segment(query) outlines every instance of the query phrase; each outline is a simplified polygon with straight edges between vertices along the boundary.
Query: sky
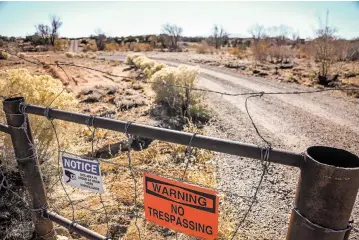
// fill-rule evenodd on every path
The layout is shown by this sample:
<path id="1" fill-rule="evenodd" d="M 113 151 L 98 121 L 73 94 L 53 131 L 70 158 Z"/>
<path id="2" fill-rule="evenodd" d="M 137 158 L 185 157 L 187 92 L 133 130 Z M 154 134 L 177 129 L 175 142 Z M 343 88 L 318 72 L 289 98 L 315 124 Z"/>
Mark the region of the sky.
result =
<path id="1" fill-rule="evenodd" d="M 160 34 L 163 23 L 171 23 L 183 27 L 183 36 L 210 36 L 214 23 L 223 26 L 232 36 L 239 37 L 249 36 L 248 29 L 256 23 L 268 27 L 283 24 L 290 26 L 302 38 L 312 38 L 318 25 L 318 17 L 325 19 L 326 10 L 329 10 L 329 24 L 337 28 L 339 36 L 345 38 L 359 37 L 359 2 L 226 2 L 222 1 L 214 2 L 167 2 L 143 2 L 129 1 L 127 2 L 0 2 L 0 35 L 22 37 L 35 33 L 34 25 L 41 23 L 49 23 L 49 15 L 56 14 L 64 21 L 59 33 L 63 37 L 85 37 L 94 33 L 96 28 L 101 28 L 108 36 L 121 36 L 151 34 Z"/>

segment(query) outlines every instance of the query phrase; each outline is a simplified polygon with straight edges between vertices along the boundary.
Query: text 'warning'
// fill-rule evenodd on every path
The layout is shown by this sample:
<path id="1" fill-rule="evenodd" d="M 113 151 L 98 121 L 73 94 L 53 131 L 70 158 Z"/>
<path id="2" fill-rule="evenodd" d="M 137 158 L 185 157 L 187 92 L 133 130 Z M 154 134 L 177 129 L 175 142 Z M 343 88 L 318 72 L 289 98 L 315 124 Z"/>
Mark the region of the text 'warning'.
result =
<path id="1" fill-rule="evenodd" d="M 217 238 L 218 232 L 218 197 L 216 192 L 212 190 L 199 187 L 168 179 L 148 173 L 144 173 L 144 194 L 145 216 L 146 219 L 168 228 L 185 233 L 185 234 L 199 237 L 207 239 L 213 239 Z"/>

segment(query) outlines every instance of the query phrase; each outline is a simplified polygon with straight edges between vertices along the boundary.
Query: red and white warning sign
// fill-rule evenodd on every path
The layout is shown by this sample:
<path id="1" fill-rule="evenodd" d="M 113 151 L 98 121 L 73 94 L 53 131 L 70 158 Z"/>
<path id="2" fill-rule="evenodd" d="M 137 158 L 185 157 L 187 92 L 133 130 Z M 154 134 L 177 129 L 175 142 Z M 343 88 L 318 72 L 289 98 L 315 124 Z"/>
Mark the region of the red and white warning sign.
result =
<path id="1" fill-rule="evenodd" d="M 218 234 L 218 197 L 215 191 L 172 180 L 157 176 L 149 173 L 144 173 L 144 194 L 145 218 L 150 221 L 171 229 L 185 233 L 185 234 L 199 237 L 207 239 L 216 239 Z"/>

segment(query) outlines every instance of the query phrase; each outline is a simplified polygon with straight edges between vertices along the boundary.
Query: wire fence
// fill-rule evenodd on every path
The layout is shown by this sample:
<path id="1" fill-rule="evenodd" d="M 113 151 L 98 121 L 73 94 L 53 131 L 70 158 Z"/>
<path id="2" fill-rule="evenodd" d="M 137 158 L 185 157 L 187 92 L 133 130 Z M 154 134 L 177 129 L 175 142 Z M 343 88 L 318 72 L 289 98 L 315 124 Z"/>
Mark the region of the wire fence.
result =
<path id="1" fill-rule="evenodd" d="M 90 116 L 87 120 L 87 126 L 91 132 L 91 152 L 90 156 L 85 156 L 81 154 L 70 152 L 62 148 L 60 138 L 54 123 L 54 119 L 50 117 L 49 112 L 53 103 L 63 92 L 67 90 L 67 85 L 46 105 L 46 110 L 44 115 L 48 120 L 55 137 L 57 157 L 56 172 L 56 180 L 50 180 L 51 184 L 47 185 L 47 197 L 49 200 L 49 206 L 44 206 L 39 209 L 30 209 L 28 200 L 11 189 L 11 185 L 8 182 L 8 178 L 0 168 L 0 190 L 9 193 L 20 201 L 29 212 L 43 212 L 44 209 L 48 209 L 60 215 L 64 209 L 70 209 L 70 217 L 73 224 L 81 221 L 76 218 L 78 211 L 87 211 L 95 215 L 100 215 L 97 225 L 104 224 L 105 231 L 101 230 L 107 238 L 121 237 L 124 233 L 124 229 L 118 229 L 113 223 L 115 218 L 117 221 L 119 216 L 123 216 L 130 220 L 127 223 L 127 228 L 133 221 L 137 239 L 146 239 L 146 232 L 149 224 L 145 219 L 143 213 L 143 200 L 141 196 L 141 177 L 144 172 L 149 172 L 157 175 L 198 186 L 216 190 L 220 194 L 227 196 L 226 201 L 231 201 L 232 197 L 239 198 L 246 203 L 247 209 L 236 222 L 235 227 L 228 239 L 235 239 L 240 229 L 243 225 L 250 213 L 253 207 L 258 201 L 258 194 L 264 179 L 270 168 L 271 159 L 272 143 L 262 136 L 251 115 L 248 106 L 248 101 L 252 98 L 259 98 L 265 95 L 302 94 L 311 94 L 329 91 L 359 91 L 359 88 L 327 88 L 315 90 L 303 91 L 273 92 L 262 92 L 230 93 L 198 88 L 191 88 L 191 90 L 235 97 L 238 96 L 247 96 L 244 103 L 247 114 L 256 133 L 263 143 L 259 146 L 261 158 L 261 172 L 258 183 L 256 185 L 253 195 L 243 196 L 236 194 L 221 188 L 217 188 L 211 185 L 201 183 L 197 181 L 192 181 L 188 179 L 188 170 L 192 167 L 196 166 L 196 156 L 193 155 L 194 147 L 192 147 L 192 142 L 195 138 L 197 133 L 193 133 L 192 137 L 188 143 L 179 165 L 175 165 L 176 171 L 169 171 L 168 166 L 154 165 L 156 166 L 147 165 L 139 166 L 134 162 L 132 146 L 136 136 L 131 135 L 128 131 L 132 123 L 128 121 L 123 132 L 125 133 L 127 149 L 125 155 L 128 162 L 117 162 L 110 159 L 95 157 L 96 147 L 96 133 L 97 127 L 93 126 L 97 116 Z M 79 198 L 62 182 L 61 158 L 64 154 L 75 156 L 99 162 L 104 165 L 110 165 L 116 168 L 114 172 L 123 170 L 127 171 L 132 181 L 131 194 L 131 199 L 125 199 L 109 191 L 104 194 L 98 194 L 98 201 L 95 209 L 87 206 L 83 198 Z M 13 54 L 15 56 L 32 64 L 43 66 L 55 66 L 62 70 L 69 80 L 71 79 L 63 67 L 69 67 L 84 68 L 92 71 L 96 71 L 110 76 L 131 79 L 126 76 L 116 75 L 97 69 L 70 63 L 63 63 L 59 62 L 51 63 L 46 63 L 32 57 L 31 59 Z M 160 227 L 158 230 L 164 237 L 178 237 L 177 233 L 173 232 L 172 230 Z M 13 155 L 13 149 L 2 147 L 3 152 Z M 59 201 L 58 188 L 63 192 L 63 199 Z M 35 157 L 38 152 L 35 145 L 31 146 Z M 188 86 L 174 85 L 169 84 L 173 87 L 184 88 L 188 89 Z M 26 130 L 26 136 L 30 139 L 26 126 L 20 126 L 21 129 Z M 26 113 L 26 109 L 27 105 L 22 105 L 21 113 Z M 6 96 L 2 95 L 3 99 L 15 96 Z M 24 124 L 28 121 L 25 114 Z M 144 147 L 139 143 L 141 152 Z M 17 161 L 23 161 L 27 159 L 17 159 Z M 182 171 L 178 171 L 178 167 L 182 167 Z M 120 151 L 120 157 L 125 156 Z M 148 80 L 147 83 L 155 83 Z M 359 231 L 355 227 L 354 231 Z M 94 201 L 93 197 L 90 201 Z"/>

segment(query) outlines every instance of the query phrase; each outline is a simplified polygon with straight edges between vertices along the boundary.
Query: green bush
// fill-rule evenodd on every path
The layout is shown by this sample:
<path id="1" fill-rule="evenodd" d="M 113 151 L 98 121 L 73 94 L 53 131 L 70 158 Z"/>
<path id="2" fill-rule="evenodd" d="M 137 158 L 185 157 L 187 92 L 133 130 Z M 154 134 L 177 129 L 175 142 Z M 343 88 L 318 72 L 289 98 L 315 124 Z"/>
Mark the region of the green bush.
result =
<path id="1" fill-rule="evenodd" d="M 211 116 L 211 114 L 206 105 L 199 103 L 196 105 L 192 105 L 190 106 L 188 111 L 189 113 L 189 115 L 193 122 L 198 123 L 206 123 L 210 120 Z"/>
<path id="2" fill-rule="evenodd" d="M 2 51 L 0 53 L 0 59 L 1 59 L 5 60 L 9 58 L 8 54 L 6 52 Z"/>
<path id="3" fill-rule="evenodd" d="M 17 55 L 21 58 L 25 58 L 26 56 L 27 55 L 23 52 L 21 52 Z"/>
<path id="4" fill-rule="evenodd" d="M 162 69 L 154 74 L 151 79 L 152 84 L 152 88 L 156 94 L 156 102 L 165 105 L 170 109 L 172 113 L 190 118 L 195 121 L 207 122 L 209 118 L 209 112 L 201 103 L 203 99 L 203 95 L 193 89 L 196 85 L 199 73 L 199 68 L 189 66 L 181 65 L 178 67 L 167 67 Z"/>

